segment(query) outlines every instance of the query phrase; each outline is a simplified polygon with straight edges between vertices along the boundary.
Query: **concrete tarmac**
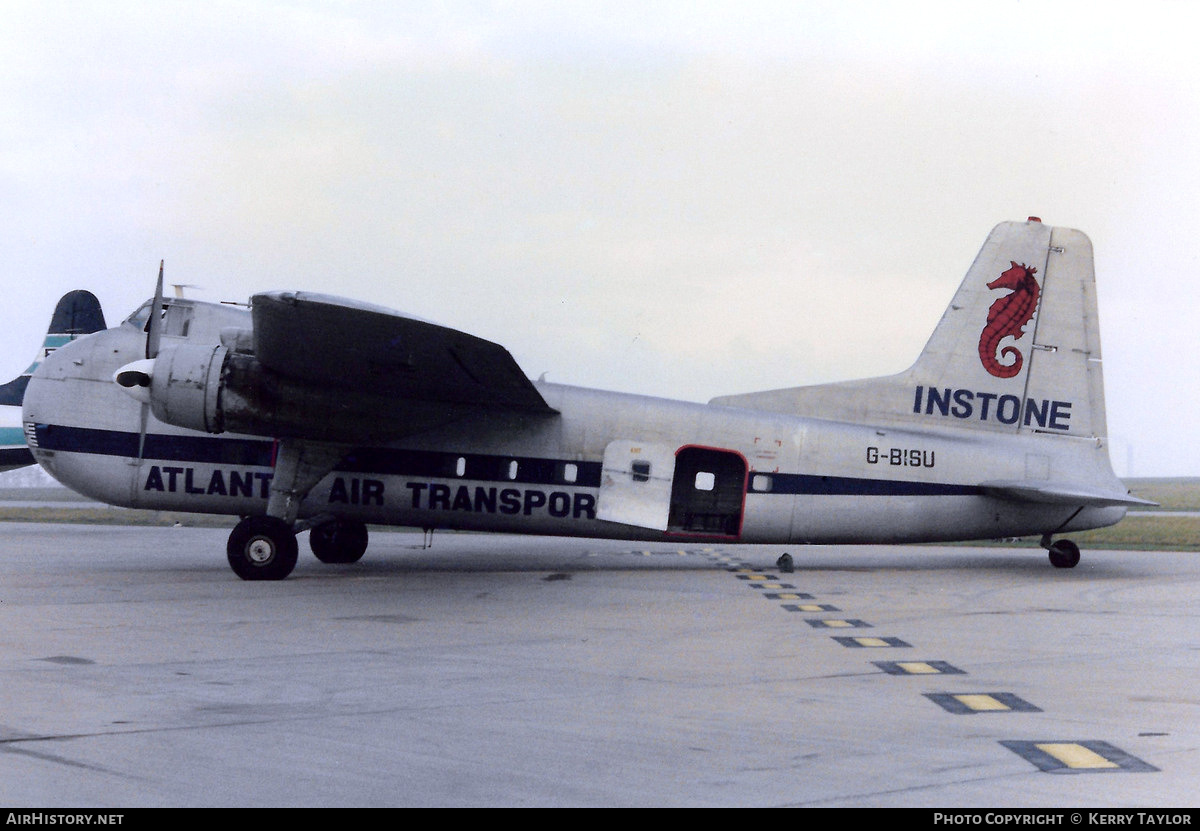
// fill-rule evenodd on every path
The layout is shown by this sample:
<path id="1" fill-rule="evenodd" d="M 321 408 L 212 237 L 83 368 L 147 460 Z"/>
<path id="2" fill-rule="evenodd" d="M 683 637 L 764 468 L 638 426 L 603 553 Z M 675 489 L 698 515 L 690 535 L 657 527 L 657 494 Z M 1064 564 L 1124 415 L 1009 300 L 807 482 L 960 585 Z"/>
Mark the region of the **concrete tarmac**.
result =
<path id="1" fill-rule="evenodd" d="M 1194 807 L 1200 796 L 1200 554 L 1087 551 L 1076 570 L 1053 570 L 1042 551 L 993 548 L 676 546 L 442 533 L 423 551 L 421 533 L 374 533 L 366 559 L 354 566 L 325 566 L 305 552 L 293 576 L 280 583 L 245 583 L 224 562 L 225 530 L 4 523 L 0 527 L 0 805 L 7 807 L 270 806 L 846 806 L 1140 808 Z M 795 557 L 795 573 L 779 574 L 774 562 L 786 549 Z"/>

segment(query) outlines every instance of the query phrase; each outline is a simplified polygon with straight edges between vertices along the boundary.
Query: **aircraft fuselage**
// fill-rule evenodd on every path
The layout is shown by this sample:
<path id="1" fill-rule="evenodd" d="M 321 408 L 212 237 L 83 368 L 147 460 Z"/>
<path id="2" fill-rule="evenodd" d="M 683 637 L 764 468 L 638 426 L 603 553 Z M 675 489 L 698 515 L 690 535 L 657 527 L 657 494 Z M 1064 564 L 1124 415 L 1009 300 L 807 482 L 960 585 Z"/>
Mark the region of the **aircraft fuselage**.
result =
<path id="1" fill-rule="evenodd" d="M 305 495 L 297 513 L 300 519 L 345 518 L 373 524 L 651 540 L 718 540 L 757 543 L 881 543 L 1008 537 L 1104 526 L 1120 521 L 1126 508 L 1061 505 L 998 499 L 973 482 L 1027 479 L 1031 467 L 1076 466 L 1094 450 L 1050 436 L 1006 434 L 960 428 L 954 411 L 930 408 L 929 428 L 851 423 L 538 383 L 535 388 L 558 415 L 501 413 L 448 417 L 446 424 L 394 441 L 347 448 L 343 460 Z M 145 334 L 130 323 L 68 344 L 48 357 L 30 383 L 23 406 L 26 435 L 36 459 L 60 481 L 87 496 L 126 507 L 250 516 L 266 513 L 278 443 L 264 437 L 205 433 L 163 424 L 111 381 L 115 370 L 143 356 Z M 241 310 L 196 303 L 189 331 L 173 337 L 203 340 L 246 315 Z M 1043 418 L 1064 418 L 1062 404 L 1030 402 Z"/>

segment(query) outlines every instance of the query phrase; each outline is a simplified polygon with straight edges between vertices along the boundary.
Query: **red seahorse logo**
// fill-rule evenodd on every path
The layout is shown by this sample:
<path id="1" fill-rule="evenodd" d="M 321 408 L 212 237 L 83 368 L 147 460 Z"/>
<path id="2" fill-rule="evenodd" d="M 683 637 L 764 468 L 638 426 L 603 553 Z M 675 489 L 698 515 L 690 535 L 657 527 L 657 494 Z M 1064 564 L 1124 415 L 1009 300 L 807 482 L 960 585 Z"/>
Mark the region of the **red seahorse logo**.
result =
<path id="1" fill-rule="evenodd" d="M 1011 344 L 1000 348 L 1000 342 L 1006 337 L 1021 338 L 1023 329 L 1032 319 L 1037 307 L 1040 289 L 1033 275 L 1037 273 L 1037 268 L 1010 261 L 1011 267 L 986 286 L 990 289 L 1011 289 L 1010 293 L 995 300 L 988 311 L 987 323 L 981 333 L 979 344 L 979 356 L 984 367 L 991 375 L 1001 378 L 1012 378 L 1020 372 L 1024 360 L 1021 351 Z M 1012 362 L 1001 363 L 1000 358 Z"/>

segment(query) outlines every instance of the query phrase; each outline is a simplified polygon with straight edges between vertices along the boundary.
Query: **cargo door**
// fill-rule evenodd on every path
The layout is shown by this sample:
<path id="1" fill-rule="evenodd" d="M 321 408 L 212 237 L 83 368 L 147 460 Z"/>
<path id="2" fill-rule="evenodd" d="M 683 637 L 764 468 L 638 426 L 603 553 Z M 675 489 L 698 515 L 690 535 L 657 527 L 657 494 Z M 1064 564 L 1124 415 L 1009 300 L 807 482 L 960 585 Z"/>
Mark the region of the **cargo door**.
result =
<path id="1" fill-rule="evenodd" d="M 668 523 L 668 530 L 675 532 L 735 537 L 740 536 L 744 511 L 748 465 L 742 454 L 731 451 L 697 446 L 688 446 L 679 449 L 676 457 Z"/>
<path id="2" fill-rule="evenodd" d="M 617 439 L 606 446 L 603 459 L 601 482 L 597 504 L 597 518 L 606 521 L 666 531 L 671 510 L 672 486 L 675 464 L 675 450 L 669 446 Z"/>

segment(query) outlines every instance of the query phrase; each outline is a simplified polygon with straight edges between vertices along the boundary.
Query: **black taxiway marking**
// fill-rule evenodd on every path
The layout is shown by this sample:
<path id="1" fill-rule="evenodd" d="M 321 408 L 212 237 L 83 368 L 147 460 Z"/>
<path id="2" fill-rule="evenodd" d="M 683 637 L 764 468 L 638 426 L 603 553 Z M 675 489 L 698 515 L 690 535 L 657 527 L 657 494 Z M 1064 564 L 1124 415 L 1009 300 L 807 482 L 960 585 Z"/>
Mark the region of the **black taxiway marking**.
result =
<path id="1" fill-rule="evenodd" d="M 921 675 L 942 674 L 967 675 L 965 671 L 952 665 L 946 661 L 933 661 L 879 662 L 871 662 L 889 675 Z"/>
<path id="2" fill-rule="evenodd" d="M 851 648 L 911 648 L 910 644 L 898 638 L 890 637 L 839 636 L 832 639 L 845 646 Z"/>
<path id="3" fill-rule="evenodd" d="M 1041 709 L 1011 693 L 1001 692 L 989 692 L 985 693 L 926 693 L 925 696 L 936 703 L 948 712 L 962 715 L 982 713 L 1011 712 L 1042 712 Z"/>
<path id="4" fill-rule="evenodd" d="M 1045 741 L 1001 741 L 1000 743 L 1036 766 L 1043 772 L 1060 773 L 1142 772 L 1157 772 L 1159 769 L 1103 741 L 1071 741 L 1049 740 Z"/>
<path id="5" fill-rule="evenodd" d="M 813 628 L 825 629 L 844 628 L 872 628 L 871 624 L 859 619 L 806 619 L 806 622 Z"/>

